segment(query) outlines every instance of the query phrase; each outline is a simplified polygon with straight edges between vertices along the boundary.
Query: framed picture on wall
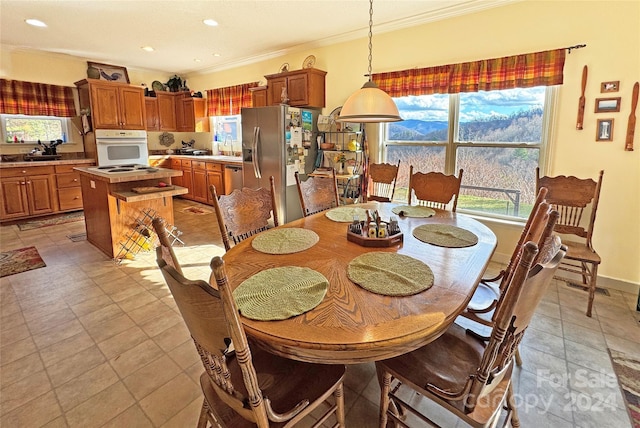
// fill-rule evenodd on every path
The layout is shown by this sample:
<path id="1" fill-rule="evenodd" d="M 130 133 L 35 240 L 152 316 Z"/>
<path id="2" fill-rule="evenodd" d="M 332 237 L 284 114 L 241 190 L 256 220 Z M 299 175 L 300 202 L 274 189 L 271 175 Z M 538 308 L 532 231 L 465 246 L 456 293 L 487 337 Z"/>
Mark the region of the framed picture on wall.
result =
<path id="1" fill-rule="evenodd" d="M 92 62 L 87 61 L 88 67 L 87 72 L 88 78 L 93 78 L 108 81 L 126 83 L 130 83 L 126 67 L 112 65 Z"/>
<path id="2" fill-rule="evenodd" d="M 613 118 L 609 119 L 597 119 L 597 128 L 596 141 L 613 141 L 613 133 L 614 119 Z"/>
<path id="3" fill-rule="evenodd" d="M 619 81 L 610 81 L 606 82 L 602 82 L 601 85 L 601 93 L 614 92 L 618 92 L 619 88 Z"/>
<path id="4" fill-rule="evenodd" d="M 621 97 L 614 97 L 612 98 L 596 98 L 595 107 L 595 113 L 608 112 L 620 112 Z"/>

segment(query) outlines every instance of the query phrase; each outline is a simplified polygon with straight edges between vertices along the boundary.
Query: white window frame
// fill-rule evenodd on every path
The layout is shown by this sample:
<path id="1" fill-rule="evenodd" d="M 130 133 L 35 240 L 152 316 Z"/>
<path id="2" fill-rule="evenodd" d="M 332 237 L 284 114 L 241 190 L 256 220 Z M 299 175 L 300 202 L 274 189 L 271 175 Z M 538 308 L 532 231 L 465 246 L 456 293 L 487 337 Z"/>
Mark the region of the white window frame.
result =
<path id="1" fill-rule="evenodd" d="M 454 139 L 458 134 L 458 122 L 460 99 L 459 94 L 449 94 L 449 113 L 448 120 L 449 124 L 447 142 L 422 142 L 387 140 L 389 123 L 385 123 L 382 130 L 382 141 L 383 145 L 382 156 L 383 162 L 387 162 L 387 146 L 445 146 L 445 174 L 457 174 L 458 170 L 456 166 L 457 150 L 464 147 L 513 148 L 539 149 L 538 165 L 543 175 L 546 173 L 557 107 L 559 86 L 547 86 L 545 90 L 541 136 L 539 143 L 515 143 L 501 142 L 497 143 L 485 142 L 461 142 Z M 507 215 L 468 210 L 458 206 L 457 211 L 479 217 L 483 217 L 520 222 L 527 221 L 523 218 Z"/>
<path id="2" fill-rule="evenodd" d="M 29 115 L 9 114 L 0 114 L 0 122 L 2 137 L 1 144 L 16 144 L 14 143 L 7 143 L 7 139 L 8 133 L 6 127 L 6 123 L 7 119 L 11 119 L 15 118 L 19 119 L 44 120 L 59 120 L 61 124 L 61 132 L 67 136 L 67 141 L 64 143 L 68 143 L 69 139 L 69 125 L 68 127 L 69 118 L 65 117 L 47 116 L 33 116 Z M 25 140 L 23 144 L 37 144 L 37 141 Z M 46 141 L 41 142 L 49 142 L 50 140 Z"/>

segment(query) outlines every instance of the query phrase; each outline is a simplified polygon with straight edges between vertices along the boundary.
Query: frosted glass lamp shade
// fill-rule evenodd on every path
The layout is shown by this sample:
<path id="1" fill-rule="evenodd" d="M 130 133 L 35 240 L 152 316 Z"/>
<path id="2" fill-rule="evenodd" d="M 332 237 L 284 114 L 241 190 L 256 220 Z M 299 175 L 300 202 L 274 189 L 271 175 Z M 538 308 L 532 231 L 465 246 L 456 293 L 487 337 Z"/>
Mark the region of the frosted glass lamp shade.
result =
<path id="1" fill-rule="evenodd" d="M 343 105 L 337 121 L 341 122 L 362 123 L 395 122 L 404 120 L 399 115 L 397 107 L 391 97 L 385 92 L 378 88 L 374 82 L 368 81 L 357 91 L 350 96 Z"/>

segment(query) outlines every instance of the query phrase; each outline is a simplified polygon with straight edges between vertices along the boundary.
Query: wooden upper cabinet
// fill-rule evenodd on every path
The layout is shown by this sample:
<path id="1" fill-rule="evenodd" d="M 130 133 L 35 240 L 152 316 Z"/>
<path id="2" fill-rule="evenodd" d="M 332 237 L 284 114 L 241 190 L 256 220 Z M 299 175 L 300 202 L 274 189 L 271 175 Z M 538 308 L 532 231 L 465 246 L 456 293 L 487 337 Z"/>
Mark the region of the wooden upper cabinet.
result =
<path id="1" fill-rule="evenodd" d="M 157 98 L 153 97 L 145 97 L 145 102 L 146 124 L 147 122 L 146 129 L 148 131 L 159 131 L 160 127 L 158 111 L 158 102 Z"/>
<path id="2" fill-rule="evenodd" d="M 279 105 L 282 101 L 282 93 L 284 87 L 287 90 L 288 104 L 295 107 L 325 107 L 325 78 L 326 72 L 315 68 L 305 69 L 265 76 L 267 80 L 267 105 Z"/>
<path id="3" fill-rule="evenodd" d="M 88 90 L 90 102 L 90 106 L 81 105 L 82 109 L 90 107 L 91 117 L 94 129 L 124 129 L 145 130 L 147 125 L 145 107 L 144 91 L 142 87 L 125 84 L 101 81 L 92 79 L 86 79 L 76 83 L 81 93 L 80 100 L 86 99 L 81 92 Z"/>
<path id="4" fill-rule="evenodd" d="M 181 97 L 177 97 L 176 102 L 176 113 L 177 131 L 182 132 L 206 132 L 210 131 L 209 120 L 207 116 L 206 99 L 202 98 L 194 98 L 186 94 Z"/>
<path id="5" fill-rule="evenodd" d="M 159 127 L 159 131 L 177 131 L 176 108 L 176 96 L 172 93 L 158 93 L 156 94 L 158 105 Z"/>
<path id="6" fill-rule="evenodd" d="M 267 86 L 260 86 L 258 87 L 254 87 L 249 89 L 252 94 L 252 107 L 262 107 L 267 106 Z"/>

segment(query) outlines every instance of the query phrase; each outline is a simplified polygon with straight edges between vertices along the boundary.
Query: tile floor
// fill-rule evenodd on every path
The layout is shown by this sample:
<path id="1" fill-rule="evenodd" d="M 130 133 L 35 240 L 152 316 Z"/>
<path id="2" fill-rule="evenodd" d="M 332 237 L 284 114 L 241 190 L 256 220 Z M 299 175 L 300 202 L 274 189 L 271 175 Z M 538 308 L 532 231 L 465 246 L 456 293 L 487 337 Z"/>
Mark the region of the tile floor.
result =
<path id="1" fill-rule="evenodd" d="M 1 315 L 0 324 L 0 427 L 194 427 L 200 410 L 201 396 L 197 378 L 203 369 L 171 296 L 156 267 L 153 253 L 140 253 L 135 260 L 116 265 L 86 241 L 73 242 L 66 236 L 84 232 L 83 221 L 21 232 L 16 225 L 0 226 L 1 249 L 6 250 L 35 245 L 46 263 L 47 267 L 0 278 Z M 555 282 L 538 310 L 521 347 L 523 366 L 515 370 L 514 381 L 522 426 L 585 427 L 631 427 L 607 351 L 607 347 L 640 355 L 640 328 L 635 310 L 636 296 L 611 290 L 611 296 L 596 296 L 593 319 L 585 317 L 586 293 Z M 182 212 L 191 202 L 176 200 L 175 222 L 188 246 L 176 250 L 188 277 L 208 279 L 208 263 L 212 256 L 224 253 L 214 213 L 201 215 Z M 346 383 L 347 426 L 352 427 L 373 427 L 377 426 L 378 388 L 373 364 L 350 366 Z M 435 408 L 430 414 L 445 426 L 455 426 L 455 421 Z"/>

